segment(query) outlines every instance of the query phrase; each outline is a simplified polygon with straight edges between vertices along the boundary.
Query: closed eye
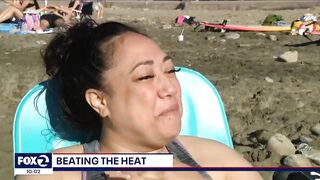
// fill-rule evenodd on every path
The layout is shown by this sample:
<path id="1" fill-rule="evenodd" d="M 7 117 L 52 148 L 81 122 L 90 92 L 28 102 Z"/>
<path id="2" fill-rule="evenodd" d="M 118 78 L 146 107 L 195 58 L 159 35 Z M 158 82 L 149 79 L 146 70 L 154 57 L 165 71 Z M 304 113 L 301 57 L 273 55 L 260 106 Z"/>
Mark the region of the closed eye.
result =
<path id="1" fill-rule="evenodd" d="M 150 79 L 154 77 L 154 75 L 146 75 L 148 76 L 143 76 L 137 79 L 140 80 L 138 81 Z"/>
<path id="2" fill-rule="evenodd" d="M 180 68 L 176 68 L 176 67 L 168 71 L 168 73 L 175 73 L 180 71 L 182 69 Z"/>

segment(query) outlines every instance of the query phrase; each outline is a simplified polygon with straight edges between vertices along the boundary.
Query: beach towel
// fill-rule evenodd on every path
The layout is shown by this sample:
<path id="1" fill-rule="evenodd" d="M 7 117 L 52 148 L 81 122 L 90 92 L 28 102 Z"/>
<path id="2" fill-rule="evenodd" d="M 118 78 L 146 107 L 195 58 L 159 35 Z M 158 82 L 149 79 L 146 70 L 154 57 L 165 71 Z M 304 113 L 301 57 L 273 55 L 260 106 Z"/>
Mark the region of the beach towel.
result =
<path id="1" fill-rule="evenodd" d="M 20 31 L 15 34 L 46 34 L 54 32 L 52 28 L 46 29 L 48 30 L 43 31 L 39 28 L 40 26 L 40 14 L 37 12 L 26 12 L 25 11 L 24 16 L 21 20 L 19 25 L 19 29 Z"/>
<path id="2" fill-rule="evenodd" d="M 178 16 L 175 20 L 176 25 L 180 25 L 187 24 L 191 25 L 194 21 L 195 17 L 193 16 L 182 15 Z"/>
<path id="3" fill-rule="evenodd" d="M 31 31 L 38 28 L 40 25 L 40 15 L 37 13 L 25 13 L 23 18 L 21 20 L 21 31 Z"/>
<path id="4" fill-rule="evenodd" d="M 306 23 L 300 20 L 296 20 L 292 22 L 291 27 L 291 34 L 294 35 L 313 34 L 320 34 L 320 25 L 316 22 L 312 22 Z"/>
<path id="5" fill-rule="evenodd" d="M 0 32 L 4 32 L 8 33 L 13 31 L 18 28 L 18 24 L 16 23 L 1 23 L 0 26 Z"/>

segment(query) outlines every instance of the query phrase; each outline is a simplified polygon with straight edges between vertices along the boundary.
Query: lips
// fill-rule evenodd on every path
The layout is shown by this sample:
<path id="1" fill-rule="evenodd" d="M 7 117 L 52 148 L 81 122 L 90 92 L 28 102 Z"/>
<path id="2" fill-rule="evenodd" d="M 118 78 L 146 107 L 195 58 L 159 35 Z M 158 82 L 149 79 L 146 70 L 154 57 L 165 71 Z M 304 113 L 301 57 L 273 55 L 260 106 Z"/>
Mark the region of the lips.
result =
<path id="1" fill-rule="evenodd" d="M 168 115 L 172 113 L 177 113 L 175 112 L 179 111 L 179 105 L 178 104 L 174 104 L 174 105 L 167 106 L 169 107 L 167 108 L 162 111 L 161 112 L 158 116 L 163 116 Z"/>

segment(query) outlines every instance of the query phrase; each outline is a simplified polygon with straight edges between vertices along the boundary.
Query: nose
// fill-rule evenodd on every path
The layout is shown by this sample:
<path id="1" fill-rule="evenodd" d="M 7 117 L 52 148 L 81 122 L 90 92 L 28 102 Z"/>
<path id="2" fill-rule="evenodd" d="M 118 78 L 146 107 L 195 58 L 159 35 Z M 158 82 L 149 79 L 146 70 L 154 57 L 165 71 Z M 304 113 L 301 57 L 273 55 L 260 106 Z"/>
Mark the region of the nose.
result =
<path id="1" fill-rule="evenodd" d="M 164 76 L 159 77 L 158 84 L 159 89 L 158 90 L 158 96 L 161 98 L 171 97 L 177 93 L 179 87 L 178 83 L 179 83 L 176 77 L 166 77 L 166 75 L 162 75 Z"/>

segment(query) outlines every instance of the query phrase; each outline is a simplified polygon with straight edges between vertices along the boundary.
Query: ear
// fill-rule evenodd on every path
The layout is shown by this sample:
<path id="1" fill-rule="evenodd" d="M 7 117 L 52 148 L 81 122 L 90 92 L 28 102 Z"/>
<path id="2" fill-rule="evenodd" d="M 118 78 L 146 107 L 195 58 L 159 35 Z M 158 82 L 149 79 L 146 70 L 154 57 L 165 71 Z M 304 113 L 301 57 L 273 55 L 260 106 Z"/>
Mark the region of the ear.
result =
<path id="1" fill-rule="evenodd" d="M 110 115 L 110 112 L 108 107 L 107 104 L 106 94 L 96 89 L 89 89 L 85 91 L 85 96 L 87 103 L 103 118 L 104 118 Z"/>

